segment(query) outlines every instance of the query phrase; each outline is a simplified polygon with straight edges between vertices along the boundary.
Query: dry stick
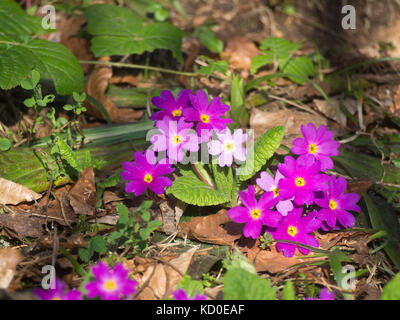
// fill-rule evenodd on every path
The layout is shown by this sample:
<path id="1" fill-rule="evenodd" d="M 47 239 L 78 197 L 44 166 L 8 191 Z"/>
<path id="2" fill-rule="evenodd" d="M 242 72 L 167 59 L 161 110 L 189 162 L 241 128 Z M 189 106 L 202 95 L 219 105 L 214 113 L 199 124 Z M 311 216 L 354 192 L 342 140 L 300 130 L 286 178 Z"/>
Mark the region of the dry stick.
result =
<path id="1" fill-rule="evenodd" d="M 270 98 L 284 102 L 288 104 L 296 107 L 303 110 L 311 113 L 318 116 L 320 115 L 315 111 L 307 106 L 299 104 L 281 97 L 270 94 L 268 94 L 268 98 L 269 96 Z"/>

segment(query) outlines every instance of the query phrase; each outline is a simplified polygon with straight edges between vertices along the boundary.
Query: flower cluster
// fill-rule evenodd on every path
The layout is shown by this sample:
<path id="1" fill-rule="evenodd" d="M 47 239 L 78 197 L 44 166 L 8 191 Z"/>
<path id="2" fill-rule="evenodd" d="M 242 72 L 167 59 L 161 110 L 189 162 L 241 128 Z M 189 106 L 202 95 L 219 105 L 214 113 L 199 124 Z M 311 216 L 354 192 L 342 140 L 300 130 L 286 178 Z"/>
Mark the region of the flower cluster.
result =
<path id="1" fill-rule="evenodd" d="M 254 187 L 250 185 L 247 190 L 239 193 L 242 206 L 237 206 L 230 209 L 228 214 L 232 220 L 238 223 L 245 223 L 243 231 L 244 236 L 255 239 L 261 234 L 263 225 L 275 240 L 288 240 L 314 247 L 320 246 L 317 240 L 311 233 L 320 228 L 326 231 L 341 228 L 350 228 L 354 226 L 355 220 L 350 211 L 360 212 L 360 208 L 356 205 L 360 197 L 354 193 L 345 193 L 347 183 L 345 179 L 341 177 L 329 176 L 325 170 L 333 168 L 333 160 L 329 157 L 338 155 L 339 143 L 333 139 L 333 134 L 323 125 L 317 128 L 310 122 L 307 126 L 300 126 L 304 138 L 298 138 L 293 141 L 292 153 L 299 157 L 285 156 L 283 163 L 278 164 L 274 178 L 269 172 L 262 172 L 256 183 L 265 192 L 258 201 L 255 197 Z M 297 248 L 303 254 L 308 254 L 310 250 L 294 244 L 277 241 L 277 250 L 282 252 L 287 257 L 293 256 Z"/>
<path id="2" fill-rule="evenodd" d="M 144 153 L 136 151 L 134 155 L 134 162 L 126 162 L 122 163 L 124 171 L 120 174 L 123 179 L 129 181 L 126 187 L 126 192 L 131 192 L 137 196 L 141 194 L 148 188 L 157 194 L 162 194 L 173 182 L 166 176 L 175 170 L 170 166 L 175 163 L 181 163 L 186 155 L 198 152 L 201 145 L 205 144 L 209 155 L 217 157 L 219 166 L 232 166 L 233 160 L 240 161 L 246 161 L 246 150 L 243 145 L 247 138 L 241 129 L 236 131 L 232 134 L 227 125 L 232 122 L 230 118 L 221 118 L 231 108 L 227 105 L 222 103 L 220 98 L 216 97 L 209 101 L 207 94 L 200 89 L 193 95 L 189 89 L 180 91 L 176 99 L 170 91 L 166 90 L 162 91 L 159 97 L 154 97 L 151 102 L 161 110 L 151 114 L 150 119 L 155 121 L 154 127 L 158 130 L 150 137 L 151 148 Z"/>
<path id="3" fill-rule="evenodd" d="M 176 291 L 172 292 L 172 294 L 175 300 L 205 300 L 208 298 L 204 295 L 202 295 L 198 293 L 197 292 L 193 298 L 190 298 L 189 296 L 184 289 L 177 289 Z"/>
<path id="4" fill-rule="evenodd" d="M 85 294 L 86 298 L 99 298 L 102 300 L 117 300 L 128 297 L 136 292 L 137 282 L 134 280 L 128 278 L 129 271 L 122 266 L 122 264 L 116 264 L 114 268 L 110 268 L 102 262 L 100 262 L 91 268 L 92 273 L 95 279 L 89 282 L 84 285 Z M 54 289 L 38 289 L 34 290 L 34 294 L 42 300 L 82 300 L 83 296 L 82 292 L 74 289 L 72 290 L 67 290 L 66 284 L 56 277 Z"/>

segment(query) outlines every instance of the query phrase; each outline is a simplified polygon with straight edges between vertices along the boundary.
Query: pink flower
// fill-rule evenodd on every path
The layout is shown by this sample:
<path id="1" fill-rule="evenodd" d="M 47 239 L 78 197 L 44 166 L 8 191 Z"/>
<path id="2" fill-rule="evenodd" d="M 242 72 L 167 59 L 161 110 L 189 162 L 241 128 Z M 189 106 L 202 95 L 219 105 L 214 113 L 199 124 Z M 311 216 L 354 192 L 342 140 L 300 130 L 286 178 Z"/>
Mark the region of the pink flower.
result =
<path id="1" fill-rule="evenodd" d="M 319 174 L 320 168 L 320 162 L 316 162 L 312 156 L 308 156 L 296 159 L 290 156 L 286 156 L 284 159 L 284 164 L 279 164 L 278 169 L 283 175 L 285 177 L 280 179 L 278 185 L 281 197 L 284 199 L 289 199 L 293 197 L 295 204 L 300 205 L 305 204 L 310 205 L 314 202 L 315 198 L 314 192 L 319 191 L 325 191 L 328 187 L 326 183 L 329 177 L 324 174 Z"/>
<path id="2" fill-rule="evenodd" d="M 320 292 L 320 294 L 319 299 L 311 297 L 308 297 L 304 300 L 335 300 L 335 294 L 332 290 L 332 292 L 329 292 L 327 288 L 323 288 Z"/>
<path id="3" fill-rule="evenodd" d="M 150 116 L 150 120 L 154 120 L 156 121 L 164 119 L 165 116 L 167 116 L 174 120 L 179 120 L 182 116 L 184 109 L 189 107 L 188 102 L 189 104 L 189 97 L 191 93 L 189 89 L 181 90 L 176 100 L 170 90 L 163 90 L 160 95 L 160 97 L 152 97 L 152 103 L 156 106 L 162 110 L 154 113 Z"/>
<path id="4" fill-rule="evenodd" d="M 198 90 L 195 95 L 191 95 L 190 97 L 193 107 L 188 108 L 184 109 L 184 113 L 183 114 L 187 122 L 188 121 L 192 121 L 198 123 L 196 130 L 198 135 L 201 137 L 201 141 L 203 142 L 207 141 L 211 138 L 212 130 L 220 131 L 225 129 L 227 124 L 233 121 L 230 119 L 224 119 L 220 117 L 230 110 L 229 106 L 222 103 L 219 97 L 213 98 L 209 104 L 208 101 L 208 97 L 206 93 L 202 90 Z"/>
<path id="5" fill-rule="evenodd" d="M 163 151 L 167 151 L 168 158 L 177 162 L 182 162 L 184 155 L 184 151 L 198 152 L 199 148 L 199 140 L 196 134 L 191 132 L 192 123 L 185 122 L 183 118 L 180 118 L 179 121 L 171 121 L 167 116 L 162 120 L 156 122 L 156 127 L 162 132 L 151 137 L 151 141 L 154 151 L 160 152 Z"/>
<path id="6" fill-rule="evenodd" d="M 244 162 L 246 159 L 246 150 L 243 146 L 243 143 L 247 140 L 247 135 L 243 133 L 242 129 L 235 130 L 232 136 L 231 131 L 227 128 L 222 131 L 216 133 L 219 139 L 220 140 L 213 140 L 208 143 L 209 153 L 214 156 L 219 156 L 218 162 L 220 167 L 231 166 L 233 162 L 233 159 Z"/>
<path id="7" fill-rule="evenodd" d="M 275 240 L 288 240 L 306 244 L 306 245 L 318 248 L 319 244 L 317 240 L 308 233 L 310 233 L 316 230 L 320 227 L 321 223 L 316 217 L 317 213 L 313 212 L 302 218 L 303 207 L 298 207 L 287 214 L 287 216 L 282 219 L 279 224 L 276 231 L 270 232 Z M 293 256 L 297 247 L 301 253 L 307 255 L 310 250 L 294 244 L 284 243 L 277 242 L 276 246 L 278 251 L 283 251 L 284 256 L 289 257 Z"/>
<path id="8" fill-rule="evenodd" d="M 344 193 L 346 189 L 347 185 L 345 178 L 341 177 L 336 178 L 331 176 L 328 181 L 329 190 L 324 195 L 322 199 L 317 198 L 315 202 L 322 208 L 318 213 L 318 218 L 322 221 L 326 222 L 329 227 L 334 228 L 337 224 L 337 220 L 344 228 L 350 228 L 354 226 L 355 222 L 354 216 L 350 213 L 348 211 L 360 212 L 360 207 L 356 204 L 360 198 L 356 193 Z"/>
<path id="9" fill-rule="evenodd" d="M 204 295 L 201 295 L 197 293 L 193 298 L 190 298 L 187 294 L 183 289 L 179 289 L 175 291 L 174 290 L 173 295 L 175 300 L 205 300 L 208 298 Z"/>
<path id="10" fill-rule="evenodd" d="M 134 157 L 135 162 L 123 162 L 122 165 L 124 169 L 121 173 L 122 178 L 125 180 L 130 181 L 126 186 L 125 191 L 129 193 L 133 192 L 137 196 L 143 193 L 148 188 L 157 194 L 161 194 L 164 193 L 165 188 L 172 185 L 172 181 L 163 175 L 168 175 L 174 171 L 170 164 L 162 164 L 160 163 L 156 164 L 156 158 L 154 152 L 148 149 L 145 154 L 138 151 L 135 152 Z"/>
<path id="11" fill-rule="evenodd" d="M 267 192 L 273 192 L 274 197 L 278 197 L 279 201 L 276 205 L 276 209 L 283 215 L 281 216 L 286 216 L 288 212 L 292 210 L 293 206 L 292 202 L 293 198 L 285 200 L 281 197 L 278 185 L 279 181 L 284 177 L 278 170 L 276 171 L 275 180 L 271 175 L 266 172 L 262 172 L 260 177 L 256 181 L 257 185 L 262 189 Z"/>
<path id="12" fill-rule="evenodd" d="M 129 271 L 124 268 L 121 264 L 116 264 L 113 269 L 107 267 L 107 265 L 102 262 L 98 262 L 97 266 L 93 266 L 91 269 L 94 276 L 95 280 L 89 282 L 85 285 L 85 289 L 88 292 L 86 296 L 89 298 L 94 298 L 99 296 L 103 300 L 119 300 L 121 297 L 128 296 L 135 293 L 137 285 L 136 281 L 128 278 Z"/>
<path id="13" fill-rule="evenodd" d="M 298 138 L 293 141 L 293 146 L 291 150 L 294 154 L 301 155 L 301 157 L 305 155 L 312 155 L 315 159 L 321 163 L 321 171 L 326 171 L 326 169 L 333 169 L 333 162 L 330 156 L 336 156 L 340 155 L 338 150 L 340 143 L 334 140 L 332 131 L 328 131 L 325 125 L 321 125 L 317 130 L 313 123 L 310 123 L 306 126 L 302 125 L 301 128 L 304 138 Z"/>
<path id="14" fill-rule="evenodd" d="M 81 300 L 82 298 L 82 293 L 77 290 L 71 289 L 73 290 L 67 290 L 67 288 L 66 284 L 62 281 L 60 279 L 56 278 L 55 283 L 55 289 L 37 289 L 33 291 L 36 296 L 43 300 Z"/>
<path id="15" fill-rule="evenodd" d="M 233 207 L 228 211 L 228 215 L 234 222 L 246 224 L 243 230 L 244 237 L 250 237 L 255 239 L 260 235 L 263 224 L 272 227 L 276 227 L 283 216 L 277 212 L 270 209 L 279 201 L 274 196 L 272 192 L 267 192 L 263 194 L 259 201 L 256 200 L 254 187 L 251 184 L 248 188 L 247 192 L 243 191 L 239 192 L 240 199 L 245 207 L 239 206 Z"/>

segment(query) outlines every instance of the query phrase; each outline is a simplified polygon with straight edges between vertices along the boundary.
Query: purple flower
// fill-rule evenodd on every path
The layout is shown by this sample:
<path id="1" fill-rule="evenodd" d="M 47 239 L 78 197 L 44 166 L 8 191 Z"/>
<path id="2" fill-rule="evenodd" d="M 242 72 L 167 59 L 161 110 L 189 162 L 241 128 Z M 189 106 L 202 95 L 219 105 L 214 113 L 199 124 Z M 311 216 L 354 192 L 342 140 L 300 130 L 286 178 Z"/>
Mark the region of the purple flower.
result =
<path id="1" fill-rule="evenodd" d="M 212 130 L 215 129 L 217 132 L 225 129 L 227 124 L 233 121 L 230 119 L 222 119 L 221 116 L 227 112 L 231 108 L 227 105 L 222 103 L 219 97 L 213 98 L 209 104 L 208 101 L 208 97 L 206 93 L 202 90 L 198 90 L 195 95 L 191 95 L 190 97 L 193 107 L 185 108 L 183 114 L 186 120 L 189 121 L 198 122 L 196 130 L 198 134 L 201 138 L 202 142 L 207 141 L 211 138 Z"/>
<path id="2" fill-rule="evenodd" d="M 288 213 L 287 216 L 282 219 L 279 224 L 276 231 L 270 232 L 275 240 L 288 240 L 306 244 L 306 245 L 318 248 L 319 244 L 318 242 L 310 233 L 316 230 L 320 227 L 321 223 L 316 217 L 317 213 L 313 211 L 306 216 L 302 217 L 303 208 L 299 207 Z M 284 256 L 289 257 L 293 256 L 297 247 L 301 253 L 307 255 L 311 251 L 299 246 L 298 247 L 294 244 L 282 243 L 278 242 L 276 245 L 278 251 L 283 251 Z"/>
<path id="3" fill-rule="evenodd" d="M 325 191 L 327 188 L 326 182 L 330 176 L 323 174 L 317 174 L 320 170 L 320 162 L 315 161 L 312 156 L 308 156 L 296 159 L 290 156 L 286 156 L 284 159 L 284 164 L 278 164 L 278 170 L 285 176 L 279 180 L 278 186 L 282 199 L 289 199 L 293 197 L 295 204 L 300 205 L 304 204 L 311 205 L 315 199 L 314 191 Z"/>
<path id="4" fill-rule="evenodd" d="M 278 170 L 276 171 L 275 180 L 271 175 L 266 172 L 262 172 L 260 177 L 256 181 L 257 185 L 262 189 L 267 192 L 273 192 L 274 197 L 278 197 L 279 201 L 276 205 L 276 209 L 283 215 L 281 216 L 286 216 L 288 212 L 293 209 L 292 199 L 285 200 L 281 198 L 280 192 L 278 186 L 279 181 L 284 177 Z"/>
<path id="5" fill-rule="evenodd" d="M 163 90 L 160 95 L 160 97 L 153 97 L 152 102 L 154 105 L 162 110 L 154 113 L 150 116 L 150 120 L 156 120 L 154 121 L 162 120 L 166 115 L 172 119 L 177 120 L 181 118 L 184 109 L 188 107 L 189 97 L 191 93 L 190 89 L 181 90 L 176 100 L 174 96 L 169 90 Z"/>
<path id="6" fill-rule="evenodd" d="M 55 289 L 37 289 L 33 291 L 36 296 L 43 300 L 81 300 L 82 298 L 82 294 L 80 291 L 72 289 L 73 290 L 67 290 L 66 284 L 62 281 L 60 279 L 56 278 L 55 283 Z"/>
<path id="7" fill-rule="evenodd" d="M 130 181 L 126 186 L 125 190 L 129 193 L 133 192 L 137 197 L 141 194 L 148 188 L 157 194 L 161 194 L 164 193 L 165 188 L 172 185 L 172 181 L 168 178 L 163 176 L 173 172 L 174 170 L 170 164 L 162 164 L 160 163 L 156 164 L 156 158 L 154 152 L 148 149 L 144 155 L 139 151 L 135 151 L 134 158 L 135 162 L 123 162 L 122 164 L 124 171 L 121 172 L 121 175 L 124 180 Z"/>
<path id="8" fill-rule="evenodd" d="M 243 133 L 242 129 L 235 130 L 232 136 L 231 131 L 227 128 L 222 131 L 216 133 L 219 139 L 220 140 L 213 140 L 208 143 L 209 151 L 211 155 L 215 156 L 219 155 L 218 164 L 222 167 L 227 166 L 231 166 L 234 158 L 240 161 L 246 161 L 246 150 L 243 146 L 243 143 L 247 140 L 247 135 Z"/>
<path id="9" fill-rule="evenodd" d="M 228 211 L 228 215 L 234 222 L 246 224 L 243 230 L 244 237 L 250 237 L 255 239 L 260 235 L 263 223 L 264 224 L 270 227 L 276 227 L 282 217 L 278 212 L 269 209 L 279 201 L 274 196 L 272 192 L 265 192 L 257 203 L 255 196 L 255 189 L 251 184 L 248 188 L 247 192 L 243 191 L 239 192 L 240 199 L 245 207 L 239 206 L 233 207 Z"/>
<path id="10" fill-rule="evenodd" d="M 189 297 L 186 292 L 182 289 L 178 289 L 172 293 L 174 297 L 175 300 L 206 300 L 207 298 L 205 295 L 197 294 L 192 298 Z"/>
<path id="11" fill-rule="evenodd" d="M 168 159 L 178 162 L 182 162 L 184 155 L 184 151 L 198 152 L 199 148 L 199 140 L 196 134 L 191 129 L 193 123 L 184 122 L 184 118 L 180 118 L 178 122 L 172 121 L 167 117 L 160 121 L 157 121 L 156 126 L 161 132 L 161 134 L 157 134 L 151 137 L 151 141 L 154 151 L 160 152 L 161 151 L 167 151 Z"/>
<path id="12" fill-rule="evenodd" d="M 308 297 L 304 300 L 335 300 L 335 293 L 333 291 L 330 293 L 327 288 L 323 288 L 320 292 L 320 294 L 319 299 L 311 297 Z"/>
<path id="13" fill-rule="evenodd" d="M 341 225 L 346 228 L 350 228 L 354 226 L 355 222 L 355 218 L 347 211 L 353 211 L 360 212 L 360 207 L 356 204 L 360 198 L 356 193 L 350 193 L 344 194 L 347 184 L 345 178 L 341 177 L 336 178 L 331 176 L 328 181 L 328 192 L 324 192 L 324 198 L 315 200 L 318 205 L 322 208 L 318 213 L 318 218 L 326 223 L 330 228 L 334 228 L 336 225 L 338 220 Z"/>
<path id="14" fill-rule="evenodd" d="M 136 281 L 128 278 L 129 271 L 125 269 L 121 263 L 115 265 L 114 269 L 110 269 L 103 262 L 99 262 L 97 266 L 93 266 L 91 269 L 94 276 L 95 280 L 89 282 L 85 285 L 85 289 L 88 292 L 86 296 L 89 298 L 92 298 L 100 296 L 102 300 L 119 300 L 121 297 L 130 295 L 135 293 L 137 285 Z"/>
<path id="15" fill-rule="evenodd" d="M 308 155 L 312 155 L 315 159 L 321 163 L 321 171 L 326 171 L 326 169 L 333 169 L 333 162 L 330 156 L 338 156 L 339 152 L 338 150 L 340 143 L 332 139 L 333 135 L 332 131 L 328 131 L 325 125 L 321 125 L 317 130 L 313 123 L 310 123 L 306 126 L 301 125 L 301 130 L 305 139 L 300 138 L 296 138 L 293 142 L 293 146 L 291 150 L 294 154 L 301 155 L 301 156 Z"/>

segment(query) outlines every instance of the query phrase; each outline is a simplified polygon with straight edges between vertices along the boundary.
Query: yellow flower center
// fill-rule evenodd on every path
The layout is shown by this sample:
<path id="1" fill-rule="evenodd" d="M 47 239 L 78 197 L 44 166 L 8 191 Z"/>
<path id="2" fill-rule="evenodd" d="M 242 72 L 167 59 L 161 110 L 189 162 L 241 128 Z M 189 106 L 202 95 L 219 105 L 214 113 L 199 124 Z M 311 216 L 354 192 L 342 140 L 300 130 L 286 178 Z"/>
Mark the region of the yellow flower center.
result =
<path id="1" fill-rule="evenodd" d="M 254 219 L 258 219 L 260 217 L 261 213 L 259 209 L 253 209 L 250 214 L 251 214 L 251 215 Z"/>
<path id="2" fill-rule="evenodd" d="M 310 144 L 309 147 L 309 152 L 310 154 L 314 154 L 317 153 L 318 148 L 317 148 L 316 144 Z"/>
<path id="3" fill-rule="evenodd" d="M 116 288 L 117 287 L 115 281 L 111 280 L 109 280 L 104 283 L 103 288 L 107 291 L 114 291 Z"/>
<path id="4" fill-rule="evenodd" d="M 306 184 L 303 178 L 299 177 L 295 179 L 295 182 L 296 186 L 301 187 L 305 185 Z"/>
<path id="5" fill-rule="evenodd" d="M 279 195 L 279 188 L 277 187 L 272 190 L 274 195 L 274 197 L 280 196 Z"/>
<path id="6" fill-rule="evenodd" d="M 228 151 L 232 151 L 234 147 L 234 144 L 231 142 L 226 142 L 224 146 L 225 150 Z"/>
<path id="7" fill-rule="evenodd" d="M 329 205 L 330 209 L 335 210 L 336 209 L 338 204 L 333 200 L 330 200 Z"/>
<path id="8" fill-rule="evenodd" d="M 153 178 L 152 175 L 148 174 L 147 173 L 144 177 L 144 181 L 148 183 L 152 182 Z"/>
<path id="9" fill-rule="evenodd" d="M 172 111 L 172 114 L 175 118 L 177 116 L 181 116 L 182 115 L 182 111 L 180 109 L 176 109 Z"/>
<path id="10" fill-rule="evenodd" d="M 181 143 L 182 141 L 181 137 L 178 135 L 174 136 L 173 135 L 172 142 L 177 145 Z"/>
<path id="11" fill-rule="evenodd" d="M 287 232 L 290 236 L 294 237 L 297 233 L 298 232 L 297 228 L 291 225 L 290 225 L 287 230 Z"/>
<path id="12" fill-rule="evenodd" d="M 61 300 L 61 298 L 57 296 L 56 296 L 51 299 L 52 300 Z"/>
<path id="13" fill-rule="evenodd" d="M 203 114 L 202 114 L 200 118 L 203 123 L 208 123 L 210 120 L 209 115 Z"/>

